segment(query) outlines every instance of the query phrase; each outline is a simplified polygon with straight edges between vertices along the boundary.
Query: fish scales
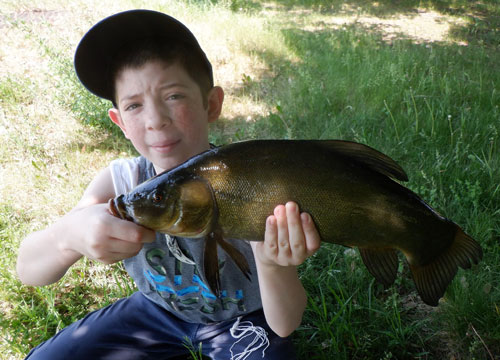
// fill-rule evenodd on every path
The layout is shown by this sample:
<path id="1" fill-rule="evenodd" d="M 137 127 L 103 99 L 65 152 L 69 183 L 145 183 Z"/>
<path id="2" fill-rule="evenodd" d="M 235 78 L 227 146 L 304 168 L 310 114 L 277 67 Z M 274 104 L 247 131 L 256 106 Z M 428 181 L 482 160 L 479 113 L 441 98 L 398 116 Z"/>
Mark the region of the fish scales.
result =
<path id="1" fill-rule="evenodd" d="M 302 210 L 311 214 L 323 240 L 348 246 L 360 246 L 364 244 L 373 244 L 373 238 L 377 239 L 382 247 L 387 246 L 396 247 L 401 250 L 412 247 L 415 239 L 421 239 L 428 234 L 428 229 L 418 226 L 418 217 L 425 217 L 429 211 L 428 221 L 434 228 L 448 225 L 435 217 L 430 210 L 419 202 L 404 198 L 407 194 L 400 185 L 387 178 L 377 179 L 377 174 L 370 174 L 364 169 L 337 158 L 328 150 L 307 142 L 299 145 L 303 148 L 299 153 L 292 147 L 282 147 L 283 142 L 278 141 L 273 144 L 276 148 L 277 156 L 269 157 L 272 146 L 262 149 L 258 143 L 235 156 L 225 158 L 224 154 L 219 154 L 209 161 L 222 161 L 226 166 L 226 171 L 200 174 L 210 182 L 214 191 L 219 211 L 219 222 L 225 235 L 229 238 L 239 238 L 256 241 L 264 240 L 265 220 L 271 213 L 276 205 L 288 201 L 296 201 Z M 422 250 L 429 249 L 429 244 L 419 240 Z M 370 226 L 359 226 L 368 221 Z M 366 180 L 369 175 L 372 179 L 368 184 Z M 448 236 L 448 242 L 452 241 L 452 236 Z M 233 155 L 229 147 L 226 151 Z M 431 248 L 440 244 L 430 244 Z"/>
<path id="2" fill-rule="evenodd" d="M 394 161 L 378 151 L 358 143 L 334 140 L 256 140 L 231 144 L 210 150 L 194 157 L 178 167 L 163 173 L 141 185 L 125 196 L 119 197 L 110 203 L 113 213 L 148 227 L 174 235 L 193 237 L 208 236 L 207 247 L 213 255 L 216 242 L 227 251 L 233 251 L 222 239 L 227 238 L 256 241 L 263 241 L 265 231 L 265 221 L 277 205 L 292 201 L 297 202 L 301 210 L 311 215 L 323 241 L 359 248 L 364 262 L 370 272 L 386 286 L 394 281 L 397 270 L 397 251 L 403 252 L 410 266 L 419 293 L 426 304 L 436 305 L 456 273 L 458 266 L 466 268 L 482 259 L 482 251 L 479 245 L 453 222 L 441 216 L 411 191 L 392 179 L 407 180 L 406 174 Z M 245 260 L 233 252 L 233 257 L 242 270 L 246 269 Z M 217 274 L 211 274 L 212 289 L 217 288 Z M 216 267 L 211 258 L 212 264 L 205 263 L 206 267 Z M 163 201 L 155 203 L 158 193 Z"/>

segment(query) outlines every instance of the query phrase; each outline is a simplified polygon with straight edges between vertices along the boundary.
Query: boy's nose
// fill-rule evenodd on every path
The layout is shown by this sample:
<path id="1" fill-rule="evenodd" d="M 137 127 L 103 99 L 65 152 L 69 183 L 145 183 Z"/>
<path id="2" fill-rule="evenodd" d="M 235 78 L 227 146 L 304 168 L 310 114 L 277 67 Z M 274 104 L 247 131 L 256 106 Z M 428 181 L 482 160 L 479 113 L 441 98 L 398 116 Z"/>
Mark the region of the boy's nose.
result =
<path id="1" fill-rule="evenodd" d="M 169 125 L 172 121 L 167 110 L 160 105 L 156 104 L 152 104 L 150 108 L 148 113 L 147 124 L 148 129 L 152 129 L 157 130 Z"/>

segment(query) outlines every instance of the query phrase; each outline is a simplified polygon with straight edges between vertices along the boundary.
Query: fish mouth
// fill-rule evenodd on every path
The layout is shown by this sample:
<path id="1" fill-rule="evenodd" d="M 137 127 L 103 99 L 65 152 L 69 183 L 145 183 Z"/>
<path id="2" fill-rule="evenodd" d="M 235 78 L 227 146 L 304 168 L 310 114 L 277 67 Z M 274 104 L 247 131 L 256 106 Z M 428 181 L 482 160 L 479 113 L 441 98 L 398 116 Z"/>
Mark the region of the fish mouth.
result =
<path id="1" fill-rule="evenodd" d="M 124 195 L 121 195 L 115 198 L 109 199 L 108 204 L 109 210 L 111 214 L 123 220 L 132 221 L 134 220 L 128 215 L 126 208 L 125 210 L 125 205 L 122 199 L 123 199 Z"/>

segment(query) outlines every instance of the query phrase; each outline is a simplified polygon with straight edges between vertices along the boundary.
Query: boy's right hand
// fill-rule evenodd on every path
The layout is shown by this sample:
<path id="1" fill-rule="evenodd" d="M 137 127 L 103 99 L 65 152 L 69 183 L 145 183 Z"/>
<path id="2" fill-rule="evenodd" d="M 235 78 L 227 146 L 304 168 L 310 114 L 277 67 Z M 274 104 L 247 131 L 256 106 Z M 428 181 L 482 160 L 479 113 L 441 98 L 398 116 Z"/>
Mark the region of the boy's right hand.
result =
<path id="1" fill-rule="evenodd" d="M 155 232 L 132 222 L 120 219 L 112 215 L 108 209 L 108 204 L 96 204 L 73 210 L 75 236 L 69 239 L 68 250 L 73 250 L 91 259 L 107 264 L 111 264 L 136 255 L 141 249 L 144 243 L 149 243 L 155 241 Z"/>
<path id="2" fill-rule="evenodd" d="M 37 286 L 46 285 L 58 281 L 74 263 L 84 256 L 106 264 L 110 264 L 136 255 L 141 249 L 144 243 L 155 241 L 155 232 L 114 216 L 108 210 L 108 200 L 115 196 L 111 173 L 109 167 L 99 173 L 89 185 L 77 205 L 64 216 L 46 228 L 29 234 L 22 242 L 19 248 L 16 268 L 19 277 L 23 283 Z"/>

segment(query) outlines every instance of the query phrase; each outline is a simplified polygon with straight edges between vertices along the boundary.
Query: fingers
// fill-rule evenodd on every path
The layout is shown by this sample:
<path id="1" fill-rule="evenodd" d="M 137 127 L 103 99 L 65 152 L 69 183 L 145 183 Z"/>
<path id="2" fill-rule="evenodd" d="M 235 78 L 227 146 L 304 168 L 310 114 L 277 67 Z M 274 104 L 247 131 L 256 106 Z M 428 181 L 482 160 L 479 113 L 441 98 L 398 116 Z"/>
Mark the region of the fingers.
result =
<path id="1" fill-rule="evenodd" d="M 138 225 L 130 221 L 120 219 L 114 216 L 110 215 L 105 220 L 110 223 L 110 227 L 109 236 L 115 238 L 134 243 L 149 243 L 154 242 L 156 236 L 154 231 Z"/>
<path id="2" fill-rule="evenodd" d="M 301 218 L 302 228 L 305 236 L 306 242 L 306 246 L 307 256 L 311 256 L 319 249 L 321 241 L 320 236 L 316 227 L 310 215 L 306 213 L 302 213 L 300 216 Z"/>
<path id="3" fill-rule="evenodd" d="M 298 205 L 293 202 L 289 202 L 285 205 L 286 209 L 286 217 L 288 224 L 288 230 L 290 247 L 293 254 L 298 257 L 302 257 L 306 250 L 305 235 L 303 230 L 302 223 L 299 211 Z"/>
<path id="4" fill-rule="evenodd" d="M 110 214 L 104 206 L 97 205 L 88 211 L 92 218 L 86 229 L 85 244 L 81 244 L 81 253 L 92 259 L 108 264 L 116 262 L 136 255 L 141 249 L 144 243 L 155 241 L 155 232 L 128 221 L 117 218 Z M 86 225 L 82 224 L 83 228 Z"/>
<path id="5" fill-rule="evenodd" d="M 265 240 L 263 244 L 266 253 L 269 257 L 274 258 L 278 255 L 278 232 L 277 221 L 276 216 L 272 215 L 267 218 L 266 223 L 265 236 Z"/>
<path id="6" fill-rule="evenodd" d="M 277 254 L 282 256 L 281 257 L 289 256 L 290 254 L 289 231 L 287 215 L 287 211 L 285 207 L 280 205 L 275 208 L 274 213 L 276 219 L 278 232 L 277 233 L 277 238 L 279 253 Z"/>
<path id="7" fill-rule="evenodd" d="M 112 229 L 110 236 L 119 239 L 133 243 L 151 243 L 155 241 L 155 236 L 156 236 L 154 231 L 138 225 L 129 221 L 117 219 L 119 221 Z"/>
<path id="8" fill-rule="evenodd" d="M 107 264 L 111 264 L 133 256 L 137 255 L 142 248 L 142 243 L 133 243 L 128 241 L 124 241 L 119 239 L 109 239 L 109 241 L 102 242 L 96 243 L 91 248 L 89 252 L 89 257 L 100 262 Z"/>
<path id="9" fill-rule="evenodd" d="M 306 213 L 300 213 L 298 205 L 293 202 L 289 202 L 284 205 L 278 205 L 274 210 L 274 214 L 267 218 L 264 244 L 255 245 L 257 250 L 263 250 L 260 257 L 267 263 L 272 263 L 283 266 L 299 265 L 304 262 L 306 258 L 314 254 L 319 247 L 320 243 L 320 238 L 312 218 Z"/>

